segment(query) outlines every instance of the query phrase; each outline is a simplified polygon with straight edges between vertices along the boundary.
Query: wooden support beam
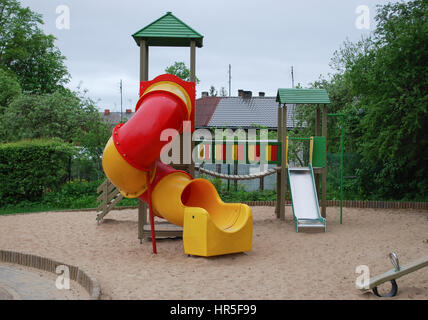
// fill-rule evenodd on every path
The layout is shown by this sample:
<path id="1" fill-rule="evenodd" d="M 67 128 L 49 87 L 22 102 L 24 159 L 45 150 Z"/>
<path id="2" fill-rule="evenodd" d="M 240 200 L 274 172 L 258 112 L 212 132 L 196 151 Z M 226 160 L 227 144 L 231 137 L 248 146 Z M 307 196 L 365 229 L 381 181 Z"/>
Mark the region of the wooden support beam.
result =
<path id="1" fill-rule="evenodd" d="M 276 176 L 277 176 L 276 186 L 277 196 L 276 206 L 275 211 L 277 218 L 280 218 L 280 199 L 282 186 L 281 179 L 281 173 L 277 172 Z M 277 141 L 280 142 L 282 141 L 282 108 L 280 104 L 278 107 L 278 112 L 277 133 Z"/>
<path id="2" fill-rule="evenodd" d="M 190 80 L 191 82 L 195 82 L 195 87 L 196 85 L 196 43 L 193 39 L 190 45 Z M 191 164 L 189 168 L 189 172 L 192 177 L 196 176 L 195 175 L 195 164 L 192 157 L 191 162 Z M 194 150 L 195 146 L 195 143 L 192 138 L 191 146 L 191 150 Z M 194 113 L 193 115 L 193 120 L 196 125 L 196 117 Z M 195 107 L 195 111 L 196 113 L 196 109 Z"/>
<path id="3" fill-rule="evenodd" d="M 320 106 L 321 105 L 317 104 L 316 109 L 315 129 L 315 136 L 321 136 L 321 111 Z M 315 181 L 318 198 L 318 199 L 322 198 L 320 196 L 320 174 L 316 172 L 314 172 L 315 174 Z"/>
<path id="4" fill-rule="evenodd" d="M 148 81 L 149 69 L 149 47 L 145 39 L 141 39 L 140 44 L 140 81 Z M 142 243 L 144 226 L 147 224 L 148 220 L 147 208 L 147 204 L 139 199 L 138 212 L 138 237 Z"/>
<path id="5" fill-rule="evenodd" d="M 321 111 L 320 106 L 321 105 L 317 104 L 316 109 L 315 130 L 315 136 L 321 136 Z"/>
<path id="6" fill-rule="evenodd" d="M 148 46 L 146 40 L 142 39 L 141 38 L 140 45 L 140 81 L 148 81 Z"/>
<path id="7" fill-rule="evenodd" d="M 140 241 L 141 244 L 144 238 L 144 226 L 146 225 L 147 221 L 147 207 L 145 203 L 143 201 L 139 200 L 138 211 L 138 238 Z"/>
<path id="8" fill-rule="evenodd" d="M 192 82 L 196 82 L 196 43 L 195 41 L 191 41 L 190 50 L 190 81 Z"/>
<path id="9" fill-rule="evenodd" d="M 282 126 L 282 130 L 281 138 L 282 146 L 281 169 L 281 181 L 282 185 L 280 195 L 280 219 L 285 221 L 285 203 L 287 191 L 287 175 L 286 150 L 285 145 L 286 147 L 287 127 L 287 106 L 288 105 L 284 104 L 282 109 L 283 109 L 281 114 L 282 122 L 281 120 Z"/>

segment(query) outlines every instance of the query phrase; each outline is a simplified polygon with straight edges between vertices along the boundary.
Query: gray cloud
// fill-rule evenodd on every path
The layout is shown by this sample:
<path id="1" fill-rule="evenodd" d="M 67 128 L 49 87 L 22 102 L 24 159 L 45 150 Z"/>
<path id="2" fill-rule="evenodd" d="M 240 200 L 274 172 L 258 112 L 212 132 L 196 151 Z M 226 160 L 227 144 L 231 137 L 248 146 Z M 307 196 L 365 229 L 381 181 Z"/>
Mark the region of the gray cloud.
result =
<path id="1" fill-rule="evenodd" d="M 197 76 L 201 81 L 197 92 L 207 91 L 212 84 L 218 89 L 223 86 L 228 89 L 228 65 L 232 63 L 232 95 L 236 95 L 238 89 L 266 92 L 270 96 L 274 96 L 278 87 L 291 87 L 290 67 L 294 65 L 296 82 L 305 86 L 330 72 L 329 63 L 334 51 L 338 49 L 345 39 L 357 40 L 368 31 L 355 28 L 356 7 L 363 4 L 371 9 L 372 28 L 376 5 L 385 2 L 380 0 L 341 0 L 259 1 L 212 1 L 192 0 L 184 1 L 90 0 L 23 0 L 21 4 L 43 14 L 45 24 L 44 29 L 57 37 L 57 45 L 67 58 L 67 65 L 72 77 L 70 87 L 75 88 L 81 81 L 83 87 L 88 89 L 90 97 L 100 100 L 98 104 L 100 109 L 108 108 L 118 110 L 120 106 L 119 81 L 123 78 L 125 108 L 133 107 L 138 96 L 139 50 L 131 35 L 169 11 L 205 36 L 203 49 L 197 49 Z M 176 61 L 189 62 L 189 48 L 150 48 L 150 79 L 162 73 L 166 67 Z M 55 26 L 57 15 L 55 11 L 58 5 L 70 6 L 71 18 L 71 30 L 58 30 Z"/>

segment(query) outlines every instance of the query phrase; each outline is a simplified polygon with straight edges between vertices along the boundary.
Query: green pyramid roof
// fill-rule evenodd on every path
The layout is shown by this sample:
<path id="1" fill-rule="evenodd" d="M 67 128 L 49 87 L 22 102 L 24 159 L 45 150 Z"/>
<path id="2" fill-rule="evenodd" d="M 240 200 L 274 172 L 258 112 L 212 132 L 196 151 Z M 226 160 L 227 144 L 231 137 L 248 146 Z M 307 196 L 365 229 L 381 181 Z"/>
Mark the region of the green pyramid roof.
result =
<path id="1" fill-rule="evenodd" d="M 192 40 L 196 41 L 196 46 L 200 48 L 203 46 L 203 36 L 173 15 L 171 12 L 167 12 L 166 14 L 132 35 L 139 46 L 141 39 L 147 40 L 149 46 L 162 46 L 185 47 L 189 47 Z"/>
<path id="2" fill-rule="evenodd" d="M 324 89 L 278 89 L 277 98 L 277 102 L 284 104 L 331 104 L 327 91 Z"/>

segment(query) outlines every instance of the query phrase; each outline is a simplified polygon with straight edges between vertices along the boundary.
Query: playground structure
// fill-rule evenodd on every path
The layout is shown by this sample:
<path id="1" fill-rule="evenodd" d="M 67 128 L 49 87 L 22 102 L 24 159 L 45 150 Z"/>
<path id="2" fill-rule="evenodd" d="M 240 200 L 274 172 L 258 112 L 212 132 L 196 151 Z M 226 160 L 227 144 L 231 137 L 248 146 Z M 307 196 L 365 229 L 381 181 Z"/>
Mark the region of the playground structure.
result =
<path id="1" fill-rule="evenodd" d="M 357 288 L 362 291 L 372 290 L 375 295 L 379 297 L 393 297 L 397 295 L 398 291 L 398 286 L 396 282 L 396 279 L 421 269 L 428 266 L 428 258 L 426 257 L 413 262 L 409 264 L 404 266 L 400 266 L 399 260 L 397 254 L 392 251 L 389 255 L 391 262 L 394 267 L 394 269 L 388 271 L 382 274 L 377 276 L 370 279 L 368 284 L 357 285 Z M 378 286 L 390 280 L 392 286 L 390 291 L 385 294 L 380 294 L 378 290 Z"/>
<path id="2" fill-rule="evenodd" d="M 151 81 L 141 83 L 140 98 L 136 107 L 136 114 L 125 124 L 119 124 L 114 128 L 112 137 L 107 144 L 103 156 L 103 167 L 107 177 L 120 191 L 122 195 L 128 198 L 138 198 L 149 204 L 153 249 L 156 254 L 156 243 L 154 215 L 161 217 L 176 225 L 183 227 L 183 239 L 185 252 L 190 255 L 210 256 L 250 251 L 252 244 L 252 213 L 250 208 L 243 204 L 226 204 L 221 201 L 215 188 L 208 180 L 194 178 L 187 172 L 174 169 L 161 162 L 159 158 L 168 142 L 159 139 L 164 130 L 173 129 L 176 133 L 183 132 L 183 121 L 190 121 L 194 131 L 194 83 L 184 81 L 174 75 L 162 75 Z"/>
<path id="3" fill-rule="evenodd" d="M 99 208 L 101 212 L 96 219 L 100 222 L 123 197 L 140 198 L 139 213 L 139 239 L 151 237 L 153 244 L 153 251 L 156 252 L 156 236 L 183 236 L 186 253 L 207 256 L 226 253 L 248 251 L 251 247 L 251 210 L 242 204 L 234 206 L 222 203 L 214 187 L 203 179 L 192 180 L 197 170 L 205 174 L 231 180 L 241 180 L 256 179 L 277 173 L 277 199 L 275 211 L 278 219 L 285 220 L 285 203 L 289 182 L 292 190 L 293 212 L 297 232 L 299 228 L 312 227 L 325 227 L 326 209 L 326 169 L 327 106 L 330 102 L 327 92 L 322 89 L 279 89 L 277 94 L 278 110 L 278 141 L 209 141 L 202 156 L 213 159 L 218 163 L 226 163 L 232 157 L 233 161 L 240 163 L 263 159 L 270 164 L 276 164 L 277 167 L 256 175 L 223 175 L 196 167 L 195 163 L 166 166 L 159 160 L 161 149 L 167 143 L 158 143 L 161 131 L 167 128 L 174 128 L 180 132 L 181 160 L 183 159 L 183 131 L 180 123 L 186 120 L 191 122 L 193 133 L 195 120 L 195 91 L 196 47 L 203 47 L 203 36 L 169 13 L 132 35 L 140 47 L 140 96 L 134 117 L 125 124 L 119 124 L 114 130 L 113 135 L 106 147 L 103 160 L 104 167 L 108 180 L 98 189 L 103 193 L 98 197 L 102 203 Z M 296 174 L 298 168 L 288 168 L 287 104 L 316 104 L 316 130 L 314 138 L 307 138 L 312 144 L 310 159 L 321 159 L 318 164 L 302 170 L 301 173 L 309 171 L 312 183 L 307 184 L 307 175 Z M 166 75 L 160 76 L 152 81 L 148 81 L 149 54 L 149 46 L 173 46 L 190 47 L 190 82 L 185 82 L 176 77 Z M 196 237 L 205 238 L 209 229 L 212 234 L 223 229 L 223 236 L 229 235 L 231 230 L 243 229 L 246 240 L 239 240 L 236 248 L 224 241 L 214 241 L 225 244 L 225 248 L 208 249 L 209 241 L 201 246 L 187 240 Z M 195 225 L 191 228 L 167 228 L 156 234 L 153 215 L 158 215 L 181 227 L 195 219 L 209 226 L 197 231 Z M 196 198 L 192 196 L 192 192 L 204 196 L 210 205 L 197 203 Z M 148 217 L 147 208 L 150 213 L 150 230 L 146 229 Z M 307 202 L 313 203 L 310 208 L 299 205 Z M 215 211 L 223 213 L 212 215 L 212 206 L 216 207 Z M 204 190 L 210 194 L 209 198 L 199 191 Z M 203 208 L 197 215 L 195 207 Z M 192 140 L 191 151 L 197 145 Z M 321 211 L 318 199 L 321 193 Z M 171 197 L 160 196 L 161 192 Z M 179 26 L 180 32 L 176 31 Z"/>
<path id="4" fill-rule="evenodd" d="M 300 228 L 323 228 L 326 232 L 326 219 L 321 216 L 319 206 L 317 191 L 315 183 L 313 165 L 320 168 L 325 167 L 325 158 L 318 155 L 324 154 L 325 148 L 325 137 L 312 137 L 310 140 L 309 162 L 308 167 L 291 167 L 287 164 L 288 174 L 294 219 L 296 227 L 296 231 L 298 232 Z M 287 137 L 286 155 L 288 158 L 288 148 L 289 138 Z M 314 154 L 316 155 L 314 163 Z"/>

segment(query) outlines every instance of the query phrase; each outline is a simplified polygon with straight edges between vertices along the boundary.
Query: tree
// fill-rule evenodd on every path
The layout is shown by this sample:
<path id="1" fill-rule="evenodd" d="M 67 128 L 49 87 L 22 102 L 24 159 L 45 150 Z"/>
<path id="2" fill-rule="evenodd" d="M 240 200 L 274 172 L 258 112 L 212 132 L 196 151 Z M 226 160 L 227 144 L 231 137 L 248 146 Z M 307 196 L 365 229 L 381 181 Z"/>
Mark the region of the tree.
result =
<path id="1" fill-rule="evenodd" d="M 75 142 L 82 148 L 83 155 L 93 163 L 95 167 L 96 179 L 101 179 L 100 174 L 102 174 L 102 156 L 106 145 L 112 134 L 111 126 L 102 120 L 100 114 L 96 108 L 94 101 L 93 101 L 82 94 L 79 98 L 82 103 L 87 108 L 84 108 L 84 119 L 81 124 L 75 138 Z"/>
<path id="2" fill-rule="evenodd" d="M 175 62 L 173 65 L 166 68 L 165 71 L 167 74 L 171 74 L 176 76 L 180 78 L 185 81 L 191 81 L 190 76 L 190 71 L 187 67 L 184 62 Z M 196 76 L 196 84 L 200 84 L 200 81 Z"/>
<path id="3" fill-rule="evenodd" d="M 67 142 L 71 142 L 76 132 L 81 112 L 78 99 L 74 96 L 70 95 L 66 96 L 58 92 L 52 94 L 42 95 L 22 95 L 12 101 L 5 111 L 1 120 L 2 140 L 5 142 L 12 142 L 24 139 L 33 139 L 58 137 Z"/>
<path id="4" fill-rule="evenodd" d="M 354 43 L 346 40 L 343 45 L 334 55 L 330 65 L 336 72 L 327 79 L 320 79 L 311 85 L 315 88 L 326 88 L 330 97 L 329 113 L 345 113 L 345 151 L 354 153 L 359 160 L 355 174 L 357 178 L 350 183 L 360 198 L 427 201 L 428 189 L 428 131 L 425 126 L 428 121 L 428 97 L 426 93 L 428 66 L 428 44 L 425 37 L 428 33 L 427 14 L 427 2 L 422 0 L 414 0 L 406 3 L 400 2 L 378 6 L 376 18 L 377 24 L 376 28 L 370 36 Z M 296 109 L 298 122 L 307 126 L 300 130 L 299 134 L 306 136 L 314 133 L 315 113 L 313 106 L 300 106 Z M 340 131 L 334 119 L 329 119 L 329 152 L 337 152 Z"/>
<path id="5" fill-rule="evenodd" d="M 15 76 L 9 72 L 6 71 L 0 68 L 0 115 L 2 115 L 5 109 L 12 99 L 21 94 L 21 88 Z"/>
<path id="6" fill-rule="evenodd" d="M 218 93 L 216 89 L 212 84 L 209 90 L 209 95 L 213 97 L 215 97 L 219 94 Z"/>
<path id="7" fill-rule="evenodd" d="M 81 133 L 89 131 L 94 122 L 101 121 L 99 117 L 99 113 L 93 101 L 85 97 L 84 93 L 63 89 L 50 94 L 34 94 L 30 95 L 26 94 L 16 97 L 5 110 L 3 115 L 0 119 L 0 137 L 3 142 L 12 142 L 24 139 L 55 138 L 59 138 L 66 142 L 75 142 Z"/>
<path id="8" fill-rule="evenodd" d="M 64 64 L 65 58 L 54 44 L 55 38 L 53 35 L 48 35 L 44 34 L 40 27 L 43 23 L 42 16 L 32 11 L 28 8 L 22 8 L 17 0 L 0 0 L 0 67 L 8 70 L 14 73 L 23 91 L 30 93 L 52 93 L 68 82 L 69 75 Z"/>
<path id="9" fill-rule="evenodd" d="M 400 2 L 378 6 L 376 18 L 377 26 L 371 36 L 354 43 L 346 41 L 341 49 L 335 53 L 331 65 L 337 72 L 328 80 L 316 81 L 313 86 L 326 88 L 332 102 L 328 112 L 341 112 L 346 114 L 346 149 L 358 152 L 361 157 L 359 168 L 356 173 L 356 183 L 361 197 L 376 199 L 419 200 L 427 201 L 428 189 L 428 132 L 425 127 L 428 122 L 428 97 L 426 90 L 428 83 L 426 76 L 428 72 L 428 44 L 425 37 L 428 33 L 427 14 L 427 2 L 423 0 L 414 0 L 406 3 Z M 314 117 L 313 110 L 303 110 L 300 119 L 313 129 Z M 330 125 L 329 132 L 330 149 L 334 144 L 334 137 L 339 131 Z"/>
<path id="10" fill-rule="evenodd" d="M 223 87 L 221 87 L 220 92 L 220 96 L 223 97 L 227 97 L 228 95 L 228 94 L 227 90 Z"/>
<path id="11" fill-rule="evenodd" d="M 349 67 L 346 76 L 351 80 L 353 93 L 357 97 L 364 116 L 360 123 L 361 136 L 359 140 L 361 156 L 363 155 L 365 176 L 372 176 L 377 186 L 377 193 L 382 197 L 394 199 L 427 199 L 428 191 L 428 132 L 426 128 L 428 121 L 428 96 L 426 92 L 428 85 L 428 64 L 428 44 L 426 36 L 428 32 L 427 15 L 427 1 L 416 0 L 406 3 L 390 3 L 378 8 L 376 19 L 377 27 L 373 34 L 370 47 Z M 371 190 L 364 188 L 364 194 L 371 194 Z"/>

